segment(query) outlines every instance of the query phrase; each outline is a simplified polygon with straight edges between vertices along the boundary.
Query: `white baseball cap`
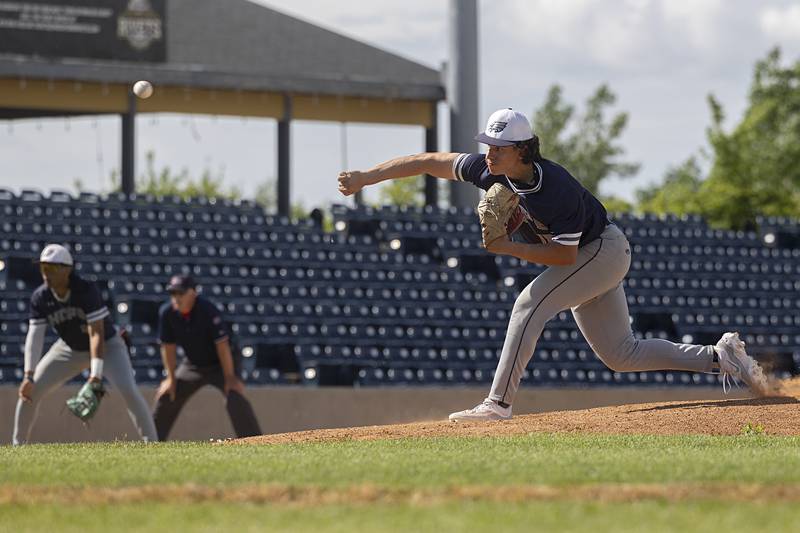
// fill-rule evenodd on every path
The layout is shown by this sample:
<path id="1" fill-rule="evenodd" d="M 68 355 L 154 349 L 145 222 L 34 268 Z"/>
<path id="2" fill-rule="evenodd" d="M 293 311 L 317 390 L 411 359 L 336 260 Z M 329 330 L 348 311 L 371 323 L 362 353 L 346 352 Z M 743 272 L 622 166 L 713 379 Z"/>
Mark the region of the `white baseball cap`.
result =
<path id="1" fill-rule="evenodd" d="M 59 264 L 69 266 L 73 266 L 73 259 L 66 247 L 58 244 L 48 244 L 42 251 L 40 257 L 40 263 Z"/>
<path id="2" fill-rule="evenodd" d="M 517 142 L 529 140 L 533 137 L 532 127 L 526 116 L 522 113 L 509 108 L 496 111 L 489 118 L 484 132 L 478 134 L 474 139 L 481 143 L 497 146 L 509 146 Z"/>

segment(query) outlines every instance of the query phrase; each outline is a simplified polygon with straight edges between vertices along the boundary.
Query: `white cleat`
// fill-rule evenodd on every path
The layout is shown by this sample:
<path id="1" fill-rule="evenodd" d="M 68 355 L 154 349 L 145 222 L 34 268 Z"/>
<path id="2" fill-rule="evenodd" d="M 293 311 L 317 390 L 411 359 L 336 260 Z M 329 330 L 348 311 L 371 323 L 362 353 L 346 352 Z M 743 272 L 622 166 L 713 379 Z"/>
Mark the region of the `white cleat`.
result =
<path id="1" fill-rule="evenodd" d="M 511 419 L 512 413 L 512 406 L 503 407 L 494 401 L 487 398 L 482 403 L 471 409 L 453 413 L 449 415 L 449 420 L 454 422 L 461 421 L 485 421 Z"/>
<path id="2" fill-rule="evenodd" d="M 765 395 L 769 393 L 769 388 L 767 380 L 759 364 L 745 352 L 745 343 L 739 338 L 739 334 L 735 332 L 729 332 L 724 334 L 715 346 L 718 356 L 723 385 L 723 391 L 727 394 L 730 389 L 729 376 L 738 385 L 740 381 L 744 382 L 752 391 L 760 395 Z"/>

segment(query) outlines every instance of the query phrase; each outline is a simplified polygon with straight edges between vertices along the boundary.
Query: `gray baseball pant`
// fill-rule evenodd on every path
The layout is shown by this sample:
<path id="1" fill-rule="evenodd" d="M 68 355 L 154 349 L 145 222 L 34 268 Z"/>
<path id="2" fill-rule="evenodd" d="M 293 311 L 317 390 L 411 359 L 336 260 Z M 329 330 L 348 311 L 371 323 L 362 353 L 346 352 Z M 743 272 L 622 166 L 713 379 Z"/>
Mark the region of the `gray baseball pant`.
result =
<path id="1" fill-rule="evenodd" d="M 489 399 L 509 404 L 513 402 L 526 366 L 534 354 L 536 344 L 547 322 L 563 310 L 571 309 L 580 330 L 597 356 L 611 369 L 618 372 L 660 370 L 680 370 L 702 372 L 711 372 L 714 368 L 712 346 L 678 344 L 659 339 L 636 340 L 631 329 L 627 302 L 622 284 L 630 266 L 631 257 L 630 246 L 623 232 L 614 224 L 607 226 L 600 237 L 579 249 L 576 262 L 572 265 L 549 267 L 528 285 L 517 298 L 510 319 L 501 356 L 489 395 Z"/>
<path id="2" fill-rule="evenodd" d="M 90 353 L 86 351 L 74 351 L 60 338 L 52 346 L 36 367 L 34 373 L 34 384 L 30 402 L 19 400 L 16 407 L 14 431 L 12 441 L 14 445 L 24 444 L 29 440 L 30 432 L 37 416 L 42 399 L 80 372 L 90 366 Z M 127 406 L 129 414 L 143 440 L 154 442 L 158 440 L 154 423 L 147 404 L 136 386 L 127 348 L 123 340 L 119 336 L 115 336 L 105 342 L 104 365 L 103 375 L 107 377 L 114 389 L 121 394 Z"/>

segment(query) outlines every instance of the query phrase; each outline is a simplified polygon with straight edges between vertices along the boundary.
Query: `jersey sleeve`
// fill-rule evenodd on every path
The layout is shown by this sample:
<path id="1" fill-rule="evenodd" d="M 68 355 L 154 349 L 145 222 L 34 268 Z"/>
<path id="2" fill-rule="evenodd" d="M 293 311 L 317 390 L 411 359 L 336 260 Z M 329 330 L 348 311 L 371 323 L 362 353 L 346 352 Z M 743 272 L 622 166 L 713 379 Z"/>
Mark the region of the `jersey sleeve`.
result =
<path id="1" fill-rule="evenodd" d="M 160 308 L 159 315 L 159 339 L 161 343 L 168 344 L 176 344 L 176 339 L 173 327 L 169 319 L 170 308 L 170 304 L 165 304 Z"/>
<path id="2" fill-rule="evenodd" d="M 43 349 L 47 327 L 45 324 L 38 324 L 34 325 L 30 325 L 26 337 L 24 349 L 24 372 L 30 372 L 35 371 L 37 365 L 41 357 Z"/>
<path id="3" fill-rule="evenodd" d="M 549 225 L 549 229 L 552 235 L 552 241 L 563 245 L 572 246 L 578 246 L 584 229 L 585 219 L 585 212 L 582 199 L 578 199 L 571 209 L 560 211 L 558 215 Z"/>
<path id="4" fill-rule="evenodd" d="M 494 184 L 501 181 L 505 181 L 505 177 L 492 175 L 489 171 L 483 154 L 472 154 L 462 153 L 457 156 L 453 164 L 453 172 L 457 180 L 471 183 L 476 186 L 484 190 L 487 190 Z"/>
<path id="5" fill-rule="evenodd" d="M 102 299 L 99 289 L 92 283 L 86 284 L 86 290 L 83 297 L 80 302 L 80 306 L 85 313 L 87 323 L 93 323 L 97 321 L 102 320 L 109 316 L 110 312 Z"/>
<path id="6" fill-rule="evenodd" d="M 215 305 L 210 305 L 209 317 L 211 322 L 211 329 L 213 342 L 218 343 L 228 339 L 228 334 L 225 323 L 219 310 Z"/>
<path id="7" fill-rule="evenodd" d="M 32 294 L 30 303 L 29 326 L 39 326 L 47 324 L 47 316 L 40 293 L 37 291 Z"/>

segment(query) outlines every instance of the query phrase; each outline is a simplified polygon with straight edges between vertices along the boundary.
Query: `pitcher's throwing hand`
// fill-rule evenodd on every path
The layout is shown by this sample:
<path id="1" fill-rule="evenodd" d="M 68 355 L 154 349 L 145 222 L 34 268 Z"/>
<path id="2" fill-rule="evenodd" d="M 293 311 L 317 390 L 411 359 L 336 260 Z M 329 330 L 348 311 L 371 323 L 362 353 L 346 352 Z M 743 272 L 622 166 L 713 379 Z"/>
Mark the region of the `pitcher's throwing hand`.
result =
<path id="1" fill-rule="evenodd" d="M 349 196 L 359 192 L 364 186 L 363 172 L 358 171 L 345 171 L 338 174 L 338 189 L 344 196 Z"/>

